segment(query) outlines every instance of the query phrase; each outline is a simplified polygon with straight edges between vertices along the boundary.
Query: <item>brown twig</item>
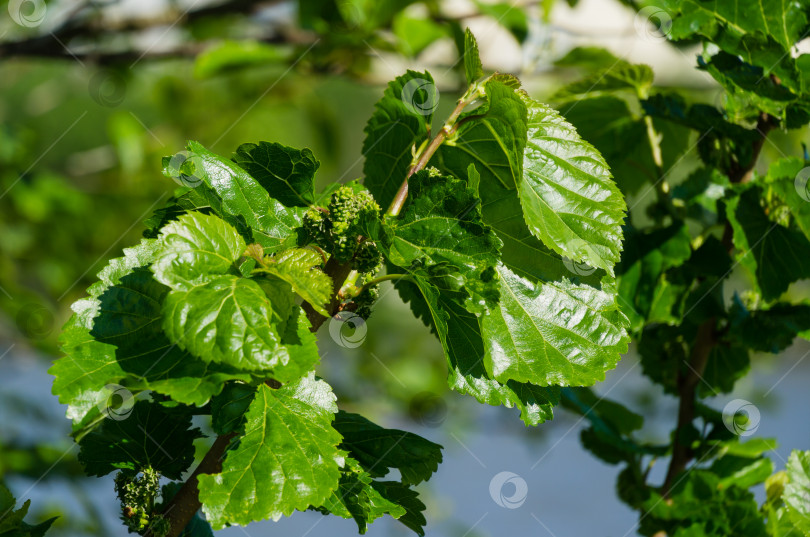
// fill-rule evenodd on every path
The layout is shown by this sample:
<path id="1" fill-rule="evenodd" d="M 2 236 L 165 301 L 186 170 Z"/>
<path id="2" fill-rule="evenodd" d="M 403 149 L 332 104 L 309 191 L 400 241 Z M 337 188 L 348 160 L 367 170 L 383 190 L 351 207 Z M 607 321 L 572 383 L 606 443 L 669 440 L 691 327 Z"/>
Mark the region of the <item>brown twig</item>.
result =
<path id="1" fill-rule="evenodd" d="M 163 515 L 168 521 L 170 525 L 170 530 L 166 537 L 178 537 L 201 506 L 199 498 L 198 477 L 202 474 L 216 474 L 221 472 L 223 458 L 226 450 L 232 439 L 236 436 L 235 432 L 218 437 L 195 470 L 182 486 L 163 511 Z M 152 535 L 148 531 L 147 536 Z"/>
<path id="2" fill-rule="evenodd" d="M 695 455 L 685 436 L 695 417 L 696 391 L 706 367 L 711 352 L 720 339 L 716 332 L 716 320 L 712 317 L 700 325 L 690 353 L 688 371 L 682 372 L 678 379 L 679 405 L 677 426 L 673 441 L 673 452 L 662 489 L 665 496 L 669 494 L 677 476 L 684 471 Z M 752 144 L 750 161 L 744 164 L 735 163 L 728 171 L 729 180 L 734 184 L 749 182 L 767 136 L 778 124 L 772 116 L 762 113 L 758 120 L 756 128 L 760 135 Z M 721 240 L 729 252 L 733 252 L 733 231 L 727 218 Z"/>
<path id="3" fill-rule="evenodd" d="M 711 352 L 718 340 L 716 332 L 716 322 L 715 318 L 710 318 L 699 326 L 689 359 L 689 368 L 678 375 L 679 406 L 677 427 L 673 443 L 673 453 L 667 472 L 663 487 L 665 495 L 669 493 L 674 482 L 675 477 L 683 471 L 688 463 L 693 457 L 693 452 L 688 438 L 684 438 L 694 419 L 697 387 L 706 367 Z"/>

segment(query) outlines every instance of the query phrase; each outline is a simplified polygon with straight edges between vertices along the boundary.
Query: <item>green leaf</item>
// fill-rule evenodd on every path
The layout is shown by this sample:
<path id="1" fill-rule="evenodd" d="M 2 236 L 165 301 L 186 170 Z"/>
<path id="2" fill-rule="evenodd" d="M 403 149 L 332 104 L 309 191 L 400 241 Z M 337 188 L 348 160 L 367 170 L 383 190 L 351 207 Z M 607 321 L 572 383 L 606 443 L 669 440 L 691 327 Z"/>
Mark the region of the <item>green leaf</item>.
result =
<path id="1" fill-rule="evenodd" d="M 743 345 L 753 350 L 777 354 L 791 345 L 797 335 L 810 329 L 810 305 L 800 304 L 776 303 L 765 308 L 749 311 L 736 294 L 729 312 L 730 321 L 729 326 L 729 337 L 739 342 Z"/>
<path id="2" fill-rule="evenodd" d="M 773 163 L 769 169 L 765 181 L 768 190 L 776 195 L 787 207 L 790 220 L 796 224 L 806 237 L 810 238 L 810 194 L 810 188 L 807 181 L 809 177 L 802 174 L 808 163 L 802 158 L 783 158 Z"/>
<path id="3" fill-rule="evenodd" d="M 117 469 L 137 472 L 149 466 L 170 479 L 180 479 L 182 475 L 194 461 L 194 440 L 202 436 L 199 430 L 192 427 L 190 415 L 181 409 L 168 409 L 156 402 L 150 401 L 136 401 L 129 414 L 121 413 L 105 419 L 100 426 L 89 433 L 81 440 L 78 458 L 89 475 L 103 476 Z"/>
<path id="4" fill-rule="evenodd" d="M 732 2 L 702 2 L 695 0 L 680 1 L 666 0 L 658 3 L 663 6 L 673 23 L 667 37 L 674 40 L 688 39 L 696 35 L 701 36 L 714 43 L 721 49 L 731 54 L 739 56 L 748 63 L 762 67 L 775 74 L 785 83 L 793 85 L 799 78 L 790 50 L 804 34 L 807 21 L 806 9 L 799 3 L 784 2 L 780 0 L 740 0 Z"/>
<path id="5" fill-rule="evenodd" d="M 575 129 L 554 110 L 528 98 L 524 98 L 528 111 L 528 141 L 523 158 L 523 175 L 518 188 L 525 219 L 531 231 L 551 249 L 577 262 L 584 262 L 612 273 L 614 264 L 619 260 L 622 241 L 621 227 L 626 208 L 623 197 L 613 181 L 607 165 L 599 153 L 589 144 L 580 138 Z"/>
<path id="6" fill-rule="evenodd" d="M 246 384 L 234 382 L 227 382 L 221 393 L 211 399 L 212 428 L 217 434 L 222 435 L 237 431 L 242 432 L 245 422 L 245 413 L 256 395 L 256 387 Z"/>
<path id="7" fill-rule="evenodd" d="M 196 56 L 194 63 L 194 77 L 203 79 L 211 77 L 235 69 L 278 62 L 286 58 L 277 47 L 258 41 L 246 39 L 235 41 L 224 41 L 213 46 Z"/>
<path id="8" fill-rule="evenodd" d="M 740 263 L 747 268 L 754 277 L 764 299 L 768 301 L 776 299 L 785 292 L 791 283 L 801 279 L 810 277 L 810 241 L 800 232 L 786 228 L 775 222 L 770 221 L 760 205 L 761 191 L 758 187 L 751 187 L 729 201 L 727 207 L 727 214 L 733 229 L 733 240 Z"/>
<path id="9" fill-rule="evenodd" d="M 276 371 L 286 365 L 284 355 L 280 351 L 281 338 L 276 325 L 279 321 L 268 298 L 256 282 L 230 275 L 221 275 L 201 279 L 186 291 L 172 291 L 167 297 L 163 306 L 163 328 L 170 340 L 185 350 L 207 362 L 220 362 L 242 369 L 257 371 Z"/>
<path id="10" fill-rule="evenodd" d="M 645 98 L 652 85 L 654 76 L 652 70 L 649 66 L 641 64 L 632 64 L 617 59 L 602 72 L 597 72 L 567 85 L 561 88 L 550 97 L 551 102 L 566 101 L 597 97 L 604 93 L 610 93 L 620 90 L 632 90 L 634 94 Z"/>
<path id="11" fill-rule="evenodd" d="M 698 392 L 701 397 L 710 397 L 722 393 L 728 393 L 732 391 L 736 382 L 747 374 L 750 368 L 750 361 L 748 349 L 734 341 L 729 341 L 724 339 L 712 348 L 707 363 L 705 370 L 702 375 L 702 381 L 698 386 Z"/>
<path id="12" fill-rule="evenodd" d="M 708 469 L 722 478 L 718 486 L 725 488 L 733 486 L 747 489 L 764 482 L 773 472 L 773 463 L 770 459 L 764 458 L 749 458 L 730 456 L 724 456 L 715 460 Z"/>
<path id="13" fill-rule="evenodd" d="M 445 27 L 429 18 L 414 18 L 410 16 L 405 12 L 401 12 L 394 18 L 392 30 L 399 42 L 399 47 L 402 52 L 408 56 L 415 57 L 435 42 L 449 34 Z"/>
<path id="14" fill-rule="evenodd" d="M 395 518 L 399 518 L 407 513 L 405 508 L 387 499 L 374 488 L 372 478 L 355 459 L 347 458 L 345 466 L 341 471 L 339 486 L 323 504 L 317 508 L 325 514 L 330 513 L 347 519 L 352 518 L 356 521 L 360 533 L 365 534 L 369 523 L 387 514 Z"/>
<path id="15" fill-rule="evenodd" d="M 387 259 L 400 267 L 421 273 L 449 273 L 454 277 L 460 276 L 459 286 L 463 287 L 471 299 L 465 301 L 465 307 L 474 312 L 482 312 L 496 304 L 498 297 L 498 284 L 493 271 L 498 262 L 501 242 L 488 226 L 483 224 L 479 207 L 480 201 L 472 190 L 462 181 L 451 177 L 432 175 L 426 171 L 420 171 L 409 180 L 409 197 L 399 217 L 387 219 L 388 238 Z"/>
<path id="16" fill-rule="evenodd" d="M 412 490 L 406 485 L 398 482 L 384 481 L 383 482 L 373 481 L 372 486 L 380 495 L 388 501 L 397 504 L 405 509 L 405 514 L 400 516 L 398 520 L 421 537 L 425 536 L 424 527 L 426 524 L 426 520 L 423 514 L 426 508 L 419 498 L 417 492 Z"/>
<path id="17" fill-rule="evenodd" d="M 467 83 L 471 85 L 484 75 L 483 67 L 480 58 L 477 41 L 468 27 L 464 33 L 464 64 Z"/>
<path id="18" fill-rule="evenodd" d="M 246 244 L 236 229 L 220 218 L 196 212 L 184 215 L 166 225 L 162 230 L 159 238 L 160 248 L 152 268 L 158 281 L 176 290 L 188 290 L 207 275 L 228 273 L 234 269 L 236 260 L 245 252 Z"/>
<path id="19" fill-rule="evenodd" d="M 340 447 L 348 452 L 355 459 L 371 477 L 384 477 L 392 468 L 400 471 L 402 483 L 408 485 L 417 484 L 428 479 L 437 469 L 442 460 L 441 446 L 412 433 L 394 429 L 386 429 L 375 424 L 360 415 L 339 411 L 332 426 L 344 437 Z"/>
<path id="20" fill-rule="evenodd" d="M 562 393 L 562 402 L 564 406 L 588 419 L 592 426 L 582 430 L 581 435 L 583 446 L 599 458 L 610 464 L 616 464 L 623 461 L 633 463 L 638 456 L 644 454 L 663 455 L 668 447 L 645 446 L 638 443 L 630 436 L 632 432 L 641 428 L 643 424 L 643 418 L 620 404 L 598 396 L 590 388 L 563 388 Z"/>
<path id="21" fill-rule="evenodd" d="M 810 531 L 810 451 L 803 451 L 793 450 L 790 455 L 786 466 L 786 470 L 789 481 L 785 488 L 782 497 L 787 508 L 788 515 L 795 527 L 806 534 Z"/>
<path id="22" fill-rule="evenodd" d="M 564 281 L 533 284 L 502 265 L 498 268 L 501 284 L 501 299 L 498 307 L 482 318 L 481 324 L 486 350 L 484 362 L 489 374 L 500 382 L 511 380 L 541 385 L 584 386 L 603 380 L 607 370 L 614 368 L 623 353 L 627 352 L 626 319 L 619 310 L 611 294 L 589 287 Z"/>
<path id="23" fill-rule="evenodd" d="M 70 307 L 76 312 L 66 323 L 59 338 L 60 348 L 64 356 L 55 361 L 49 372 L 54 378 L 52 393 L 58 396 L 61 403 L 68 405 L 67 417 L 78 423 L 93 409 L 104 396 L 103 388 L 106 384 L 119 382 L 126 374 L 116 362 L 113 347 L 95 341 L 90 334 L 94 317 L 98 314 L 100 307 L 98 297 L 137 267 L 147 265 L 153 261 L 158 244 L 153 240 L 142 240 L 138 246 L 124 250 L 124 257 L 112 259 L 98 274 L 99 281 L 88 287 L 89 297 L 76 302 Z"/>
<path id="24" fill-rule="evenodd" d="M 688 536 L 695 535 L 744 535 L 754 537 L 763 537 L 767 535 L 763 519 L 753 494 L 742 488 L 735 486 L 724 488 L 720 486 L 721 477 L 705 470 L 692 469 L 674 484 L 669 495 L 672 501 L 667 501 L 656 491 L 651 492 L 650 497 L 643 503 L 642 508 L 645 515 L 641 520 L 639 532 L 644 535 L 651 535 L 657 531 L 664 531 L 668 535 Z"/>
<path id="25" fill-rule="evenodd" d="M 200 179 L 217 194 L 222 203 L 222 210 L 232 218 L 245 223 L 252 231 L 253 241 L 267 248 L 276 249 L 285 245 L 292 245 L 297 237 L 295 231 L 301 224 L 303 209 L 298 207 L 285 207 L 277 200 L 273 199 L 261 185 L 238 165 L 205 149 L 201 144 L 191 141 L 188 146 L 191 156 L 190 160 L 201 168 L 195 172 L 200 174 Z"/>
<path id="26" fill-rule="evenodd" d="M 30 525 L 23 520 L 26 516 L 30 506 L 31 500 L 26 500 L 20 508 L 15 510 L 17 502 L 9 490 L 0 482 L 0 535 L 11 537 L 42 537 L 58 517 L 54 517 L 36 525 Z"/>
<path id="27" fill-rule="evenodd" d="M 492 3 L 475 0 L 475 4 L 481 14 L 490 16 L 511 33 L 516 38 L 519 43 L 523 43 L 526 39 L 529 32 L 527 15 L 525 11 L 508 2 L 498 3 Z"/>
<path id="28" fill-rule="evenodd" d="M 297 150 L 277 143 L 259 142 L 258 144 L 248 143 L 240 145 L 234 157 L 234 161 L 252 176 L 272 197 L 288 207 L 307 207 L 314 202 L 314 191 L 313 180 L 320 163 L 309 149 Z"/>
<path id="29" fill-rule="evenodd" d="M 253 521 L 268 519 L 278 520 L 282 515 L 289 516 L 295 510 L 304 510 L 310 505 L 321 505 L 339 485 L 341 455 L 338 446 L 342 437 L 330 426 L 337 408 L 329 385 L 310 376 L 276 390 L 260 384 L 245 416 L 245 432 L 235 447 L 228 451 L 220 474 L 199 476 L 200 499 L 207 518 L 216 531 L 228 524 L 245 525 Z"/>
<path id="30" fill-rule="evenodd" d="M 290 382 L 305 376 L 309 372 L 314 369 L 320 359 L 316 335 L 311 331 L 312 327 L 303 310 L 299 305 L 293 305 L 292 312 L 286 322 L 284 330 L 281 334 L 283 346 L 280 350 L 281 360 L 283 367 L 279 366 L 274 369 L 274 378 L 281 382 Z"/>
<path id="31" fill-rule="evenodd" d="M 287 282 L 292 286 L 292 290 L 300 296 L 322 315 L 329 316 L 324 306 L 330 302 L 332 293 L 333 284 L 332 280 L 321 268 L 323 260 L 320 254 L 314 250 L 303 248 L 285 250 L 264 259 L 263 271 L 282 280 Z"/>
<path id="32" fill-rule="evenodd" d="M 376 104 L 374 113 L 363 130 L 366 134 L 362 150 L 365 160 L 363 171 L 365 177 L 364 184 L 381 207 L 388 207 L 406 176 L 412 160 L 414 149 L 427 139 L 429 126 L 432 120 L 432 113 L 437 103 L 438 95 L 431 74 L 409 71 L 404 75 L 400 76 L 388 84 L 383 96 Z"/>
<path id="33" fill-rule="evenodd" d="M 420 277 L 413 277 L 413 283 L 402 280 L 395 284 L 406 302 L 434 329 L 442 345 L 448 364 L 448 383 L 453 390 L 475 397 L 479 402 L 495 406 L 518 407 L 521 412 L 521 418 L 527 426 L 542 423 L 553 418 L 553 407 L 559 400 L 559 387 L 543 387 L 512 381 L 502 384 L 488 374 L 483 363 L 484 347 L 478 318 L 457 304 L 447 293 L 441 292 L 435 285 Z"/>
<path id="34" fill-rule="evenodd" d="M 679 320 L 674 317 L 661 315 L 661 292 L 667 284 L 664 273 L 669 269 L 680 265 L 690 258 L 692 252 L 690 235 L 686 226 L 679 222 L 668 227 L 641 233 L 630 227 L 627 236 L 621 262 L 617 267 L 619 293 L 622 298 L 622 304 L 632 305 L 624 310 L 630 320 L 634 331 L 639 331 L 653 314 L 654 321 L 675 323 Z"/>
<path id="35" fill-rule="evenodd" d="M 162 393 L 181 403 L 202 405 L 222 389 L 223 381 L 234 379 L 250 381 L 250 375 L 224 364 L 208 364 L 173 345 L 161 329 L 162 306 L 170 290 L 155 280 L 149 270 L 140 268 L 122 278 L 117 285 L 110 288 L 100 296 L 101 312 L 94 320 L 92 330 L 85 334 L 84 348 L 77 353 L 76 358 L 90 357 L 77 363 L 84 371 L 92 371 L 91 376 L 100 381 L 95 388 L 110 382 L 116 382 L 125 375 L 136 380 L 128 382 Z M 111 378 L 101 380 L 102 371 Z"/>
<path id="36" fill-rule="evenodd" d="M 604 48 L 592 46 L 579 46 L 570 50 L 561 58 L 554 61 L 554 65 L 560 67 L 577 67 L 585 71 L 606 71 L 613 66 L 618 64 L 621 60 L 608 50 Z"/>

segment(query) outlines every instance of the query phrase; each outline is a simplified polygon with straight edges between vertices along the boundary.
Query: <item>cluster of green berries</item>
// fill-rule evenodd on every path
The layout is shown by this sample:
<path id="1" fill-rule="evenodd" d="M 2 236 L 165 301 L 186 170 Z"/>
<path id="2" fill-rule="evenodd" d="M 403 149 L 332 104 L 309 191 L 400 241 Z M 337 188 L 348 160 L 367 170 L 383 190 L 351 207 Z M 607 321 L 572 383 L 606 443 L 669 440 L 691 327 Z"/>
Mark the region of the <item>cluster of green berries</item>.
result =
<path id="1" fill-rule="evenodd" d="M 117 474 L 115 480 L 115 489 L 122 506 L 122 519 L 125 525 L 131 533 L 144 534 L 148 530 L 157 537 L 163 537 L 168 534 L 171 525 L 162 515 L 153 513 L 156 498 L 160 489 L 159 482 L 160 477 L 159 473 L 150 468 L 144 468 L 139 476 L 121 472 Z"/>
<path id="2" fill-rule="evenodd" d="M 354 313 L 363 319 L 367 320 L 371 314 L 373 304 L 379 299 L 380 294 L 378 285 L 372 285 L 365 288 L 355 297 L 352 300 L 356 306 Z"/>
<path id="3" fill-rule="evenodd" d="M 305 213 L 303 220 L 304 231 L 314 243 L 343 263 L 351 261 L 354 269 L 362 273 L 375 271 L 381 263 L 381 255 L 374 244 L 361 239 L 363 223 L 379 218 L 380 208 L 368 191 L 355 192 L 352 187 L 344 186 L 333 192 L 327 209 L 311 208 Z"/>

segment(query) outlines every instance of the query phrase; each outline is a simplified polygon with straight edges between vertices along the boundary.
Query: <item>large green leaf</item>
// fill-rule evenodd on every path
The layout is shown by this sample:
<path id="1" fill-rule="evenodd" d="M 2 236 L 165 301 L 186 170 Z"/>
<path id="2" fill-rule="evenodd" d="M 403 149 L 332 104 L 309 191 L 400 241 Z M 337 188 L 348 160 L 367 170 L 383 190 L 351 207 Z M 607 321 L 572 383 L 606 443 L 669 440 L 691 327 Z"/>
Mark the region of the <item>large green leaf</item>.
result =
<path id="1" fill-rule="evenodd" d="M 622 353 L 627 352 L 626 320 L 610 294 L 587 286 L 574 284 L 566 281 L 533 284 L 502 265 L 498 268 L 501 284 L 501 297 L 499 306 L 481 319 L 482 332 L 486 348 L 485 365 L 489 374 L 500 382 L 512 380 L 540 385 L 583 386 L 603 380 L 606 371 L 615 367 Z"/>
<path id="2" fill-rule="evenodd" d="M 309 149 L 297 150 L 277 143 L 259 142 L 258 144 L 248 143 L 240 145 L 234 157 L 235 162 L 249 173 L 272 197 L 289 207 L 297 206 L 306 207 L 314 202 L 314 189 L 313 184 L 314 176 L 320 164 Z"/>
<path id="3" fill-rule="evenodd" d="M 280 351 L 281 337 L 276 326 L 280 321 L 267 297 L 258 284 L 251 280 L 230 275 L 204 277 L 187 290 L 170 292 L 163 306 L 163 327 L 169 339 L 180 347 L 207 362 L 219 362 L 247 370 L 270 371 L 285 365 L 283 355 Z"/>
<path id="4" fill-rule="evenodd" d="M 340 447 L 350 453 L 372 477 L 384 477 L 390 469 L 399 469 L 404 484 L 417 484 L 428 479 L 437 469 L 442 460 L 441 446 L 412 433 L 400 430 L 383 428 L 359 415 L 340 411 L 335 418 L 334 428 L 344 437 Z"/>
<path id="5" fill-rule="evenodd" d="M 245 432 L 235 447 L 228 451 L 220 474 L 199 476 L 200 499 L 205 513 L 213 528 L 217 530 L 228 524 L 245 525 L 253 521 L 289 516 L 295 510 L 304 510 L 310 505 L 320 505 L 337 489 L 340 475 L 341 452 L 337 449 L 342 437 L 330 426 L 336 411 L 335 398 L 327 384 L 312 375 L 274 391 L 266 385 L 260 386 L 245 416 Z"/>
<path id="6" fill-rule="evenodd" d="M 512 381 L 502 384 L 493 378 L 484 367 L 484 347 L 478 318 L 457 304 L 448 293 L 442 292 L 435 285 L 420 277 L 414 277 L 413 282 L 400 281 L 396 285 L 403 297 L 411 306 L 435 331 L 442 345 L 448 364 L 448 384 L 456 391 L 473 396 L 480 402 L 491 405 L 503 405 L 509 408 L 516 406 L 521 410 L 521 418 L 526 425 L 536 425 L 553 418 L 553 407 L 559 400 L 559 389 L 555 387 L 543 387 Z"/>
<path id="7" fill-rule="evenodd" d="M 153 261 L 158 245 L 156 240 L 146 239 L 136 247 L 124 249 L 124 256 L 112 259 L 96 276 L 100 279 L 88 288 L 89 297 L 75 302 L 71 307 L 75 312 L 63 328 L 59 341 L 61 350 L 64 356 L 55 361 L 49 372 L 54 378 L 52 393 L 58 396 L 61 403 L 68 405 L 67 417 L 77 423 L 96 407 L 105 394 L 103 388 L 106 384 L 118 382 L 127 375 L 116 362 L 113 347 L 96 341 L 89 333 L 100 308 L 99 297 L 111 286 L 116 284 L 137 267 L 147 265 Z"/>
<path id="8" fill-rule="evenodd" d="M 789 481 L 784 490 L 783 499 L 787 507 L 788 515 L 796 528 L 805 534 L 810 533 L 810 451 L 802 451 L 794 450 L 790 455 L 786 466 L 786 470 Z"/>
<path id="9" fill-rule="evenodd" d="M 365 127 L 366 136 L 362 150 L 365 160 L 363 171 L 365 176 L 364 184 L 382 208 L 389 205 L 406 176 L 412 160 L 414 147 L 426 140 L 438 95 L 431 74 L 408 71 L 406 74 L 398 77 L 388 85 L 382 98 L 376 103 L 374 113 Z"/>
<path id="10" fill-rule="evenodd" d="M 128 413 L 106 418 L 99 427 L 87 434 L 80 442 L 79 460 L 89 475 L 103 476 L 119 468 L 136 472 L 149 467 L 172 479 L 179 479 L 194 460 L 194 440 L 202 436 L 199 430 L 192 427 L 190 415 L 181 409 L 167 409 L 155 401 L 137 401 Z"/>
<path id="11" fill-rule="evenodd" d="M 786 291 L 790 284 L 800 279 L 810 277 L 810 242 L 801 232 L 787 228 L 769 219 L 760 205 L 761 191 L 760 187 L 750 187 L 728 202 L 727 214 L 733 229 L 733 239 L 740 263 L 748 269 L 754 277 L 763 297 L 769 301 L 777 298 Z"/>
<path id="12" fill-rule="evenodd" d="M 171 397 L 177 402 L 199 405 L 205 404 L 211 396 L 219 392 L 225 380 L 251 381 L 250 375 L 226 364 L 208 363 L 182 350 L 171 342 L 161 330 L 162 306 L 170 289 L 155 280 L 149 270 L 141 268 L 122 278 L 118 284 L 108 289 L 100 296 L 101 313 L 95 318 L 84 347 L 75 354 L 76 359 L 91 358 L 77 363 L 96 378 L 101 371 L 113 376 L 97 385 L 117 380 L 119 370 L 143 386 Z"/>
<path id="13" fill-rule="evenodd" d="M 470 298 L 465 305 L 470 311 L 482 312 L 497 303 L 498 287 L 493 268 L 498 264 L 501 242 L 491 229 L 482 222 L 478 197 L 463 181 L 450 177 L 432 175 L 424 171 L 418 173 L 409 180 L 409 198 L 399 217 L 388 220 L 388 246 L 386 254 L 389 260 L 400 267 L 420 272 L 437 272 L 452 273 L 453 277 L 460 276 L 459 286 L 463 286 Z"/>
<path id="14" fill-rule="evenodd" d="M 218 195 L 222 203 L 222 210 L 233 218 L 243 222 L 252 230 L 253 240 L 267 248 L 275 249 L 285 245 L 292 245 L 295 241 L 295 231 L 301 224 L 301 220 L 304 209 L 299 207 L 286 207 L 279 201 L 271 197 L 265 189 L 254 178 L 238 165 L 205 149 L 201 144 L 191 141 L 188 146 L 191 156 L 191 161 L 202 169 L 194 171 L 201 175 L 200 179 Z"/>
<path id="15" fill-rule="evenodd" d="M 795 43 L 803 37 L 808 20 L 806 7 L 799 2 L 786 2 L 782 0 L 753 0 L 709 1 L 689 0 L 683 1 L 663 0 L 656 3 L 662 6 L 672 21 L 668 34 L 669 39 L 680 40 L 701 36 L 716 44 L 719 48 L 731 54 L 739 56 L 748 63 L 767 69 L 766 76 L 772 72 L 793 89 L 800 91 L 797 69 L 790 52 Z"/>
<path id="16" fill-rule="evenodd" d="M 213 274 L 226 274 L 234 269 L 236 260 L 245 252 L 246 244 L 236 229 L 220 218 L 195 212 L 181 216 L 175 221 L 170 222 L 161 230 L 159 239 L 160 249 L 152 268 L 158 281 L 176 290 L 188 290 L 203 276 Z"/>
<path id="17" fill-rule="evenodd" d="M 531 231 L 551 249 L 577 262 L 584 262 L 612 273 L 614 264 L 619 260 L 622 240 L 621 227 L 626 207 L 623 197 L 612 179 L 609 169 L 600 154 L 591 145 L 580 138 L 575 129 L 554 110 L 528 98 L 524 98 L 528 112 L 528 140 L 523 158 L 523 175 L 518 188 L 525 219 Z"/>

